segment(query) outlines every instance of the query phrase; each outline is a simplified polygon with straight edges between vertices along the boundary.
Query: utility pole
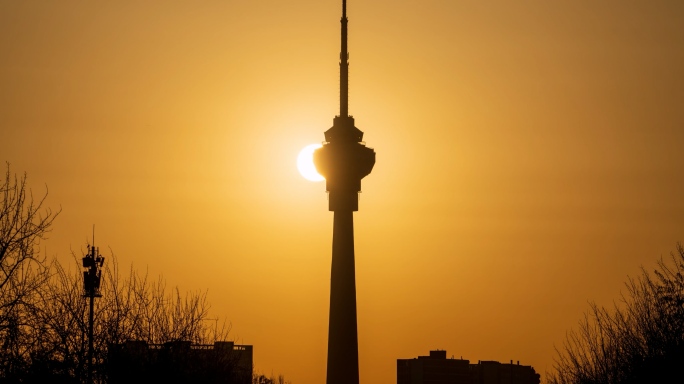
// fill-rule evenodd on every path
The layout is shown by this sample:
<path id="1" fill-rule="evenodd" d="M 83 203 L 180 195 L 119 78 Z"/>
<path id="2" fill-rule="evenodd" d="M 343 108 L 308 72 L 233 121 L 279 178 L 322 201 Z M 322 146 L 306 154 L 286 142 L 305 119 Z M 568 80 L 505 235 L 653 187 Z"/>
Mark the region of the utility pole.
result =
<path id="1" fill-rule="evenodd" d="M 93 366 L 94 344 L 93 339 L 94 317 L 94 301 L 95 297 L 101 297 L 100 289 L 101 275 L 101 269 L 104 263 L 104 259 L 99 252 L 99 248 L 94 247 L 94 233 L 93 236 L 93 245 L 88 247 L 88 254 L 82 258 L 83 266 L 86 270 L 83 272 L 84 280 L 84 297 L 89 298 L 89 318 L 88 341 L 87 368 L 87 384 L 93 384 Z"/>

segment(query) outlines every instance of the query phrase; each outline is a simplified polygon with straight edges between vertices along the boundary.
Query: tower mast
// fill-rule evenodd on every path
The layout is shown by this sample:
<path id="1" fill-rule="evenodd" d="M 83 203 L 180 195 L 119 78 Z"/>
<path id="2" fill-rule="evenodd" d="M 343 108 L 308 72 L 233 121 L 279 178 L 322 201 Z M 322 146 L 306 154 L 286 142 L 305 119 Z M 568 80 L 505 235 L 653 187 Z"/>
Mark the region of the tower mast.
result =
<path id="1" fill-rule="evenodd" d="M 341 39 L 340 64 L 340 116 L 345 117 L 349 116 L 348 111 L 348 83 L 349 61 L 349 56 L 347 44 L 348 22 L 346 14 L 346 0 L 343 0 L 342 16 L 341 21 Z"/>

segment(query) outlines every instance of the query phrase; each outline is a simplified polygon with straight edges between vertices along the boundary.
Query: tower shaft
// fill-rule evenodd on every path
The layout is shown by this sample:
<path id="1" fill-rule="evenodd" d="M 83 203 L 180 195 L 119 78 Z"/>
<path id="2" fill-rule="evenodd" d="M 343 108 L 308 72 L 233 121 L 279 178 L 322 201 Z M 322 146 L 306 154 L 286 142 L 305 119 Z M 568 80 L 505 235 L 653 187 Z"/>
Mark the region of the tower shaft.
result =
<path id="1" fill-rule="evenodd" d="M 359 384 L 358 347 L 355 274 L 353 223 L 353 210 L 334 211 L 333 240 L 333 249 L 331 275 L 330 308 L 328 346 L 327 375 L 326 384 Z"/>

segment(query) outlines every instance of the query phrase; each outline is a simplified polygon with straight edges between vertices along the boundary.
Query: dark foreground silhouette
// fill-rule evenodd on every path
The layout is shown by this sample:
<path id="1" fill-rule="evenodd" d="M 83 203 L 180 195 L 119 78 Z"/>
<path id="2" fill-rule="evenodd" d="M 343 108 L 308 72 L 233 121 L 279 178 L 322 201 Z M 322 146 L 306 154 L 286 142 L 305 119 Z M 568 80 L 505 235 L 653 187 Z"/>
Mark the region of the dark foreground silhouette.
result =
<path id="1" fill-rule="evenodd" d="M 472 364 L 467 360 L 461 359 L 447 358 L 445 350 L 435 350 L 430 352 L 429 356 L 422 356 L 412 359 L 397 359 L 397 384 L 534 384 L 540 384 L 540 375 L 530 366 L 510 363 L 502 363 L 495 361 L 480 361 L 476 364 Z"/>
<path id="2" fill-rule="evenodd" d="M 212 345 L 199 345 L 186 341 L 169 342 L 162 344 L 148 344 L 143 341 L 130 341 L 125 343 L 110 346 L 108 359 L 109 383 L 113 384 L 162 383 L 233 384 L 250 384 L 252 380 L 252 346 L 246 345 L 236 345 L 232 342 L 217 342 Z"/>
<path id="3" fill-rule="evenodd" d="M 49 261 L 40 255 L 38 244 L 49 233 L 57 213 L 44 206 L 46 195 L 35 199 L 27 183 L 27 176 L 13 175 L 8 164 L 0 185 L 0 309 L 0 383 L 86 383 L 133 382 L 137 381 L 175 383 L 250 383 L 252 379 L 252 347 L 235 345 L 231 342 L 213 342 L 227 339 L 230 327 L 216 318 L 211 318 L 206 293 L 198 292 L 181 295 L 178 289 L 168 290 L 162 278 L 152 279 L 131 269 L 128 276 L 120 276 L 115 256 L 107 257 L 107 264 L 94 246 L 89 246 L 87 255 L 79 260 L 74 254 L 75 273 L 66 269 L 56 260 Z M 262 376 L 254 376 L 263 384 L 277 382 Z"/>
<path id="4" fill-rule="evenodd" d="M 579 328 L 570 332 L 561 349 L 557 350 L 555 370 L 547 381 L 551 384 L 585 384 L 684 383 L 684 248 L 678 243 L 676 253 L 671 254 L 669 259 L 662 259 L 652 274 L 643 269 L 641 275 L 634 279 L 630 278 L 626 284 L 626 291 L 613 309 L 593 305 L 580 323 Z"/>

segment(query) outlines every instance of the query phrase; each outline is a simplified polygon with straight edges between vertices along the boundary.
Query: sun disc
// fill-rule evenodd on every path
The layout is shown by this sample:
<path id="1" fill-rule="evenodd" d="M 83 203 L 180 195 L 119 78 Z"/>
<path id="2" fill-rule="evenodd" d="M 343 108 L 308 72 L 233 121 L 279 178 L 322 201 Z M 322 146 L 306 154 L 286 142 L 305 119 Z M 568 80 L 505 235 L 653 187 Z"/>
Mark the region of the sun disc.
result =
<path id="1" fill-rule="evenodd" d="M 316 182 L 324 180 L 324 177 L 317 172 L 313 162 L 313 155 L 314 151 L 323 146 L 320 144 L 312 144 L 303 148 L 300 152 L 297 158 L 297 167 L 301 175 L 307 180 Z"/>

